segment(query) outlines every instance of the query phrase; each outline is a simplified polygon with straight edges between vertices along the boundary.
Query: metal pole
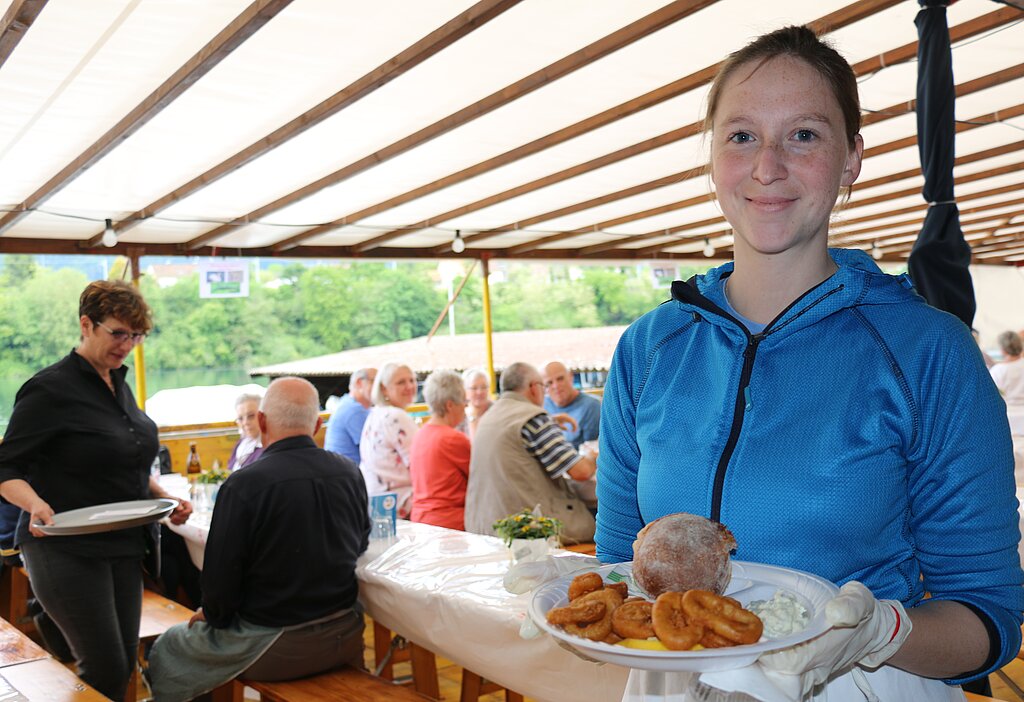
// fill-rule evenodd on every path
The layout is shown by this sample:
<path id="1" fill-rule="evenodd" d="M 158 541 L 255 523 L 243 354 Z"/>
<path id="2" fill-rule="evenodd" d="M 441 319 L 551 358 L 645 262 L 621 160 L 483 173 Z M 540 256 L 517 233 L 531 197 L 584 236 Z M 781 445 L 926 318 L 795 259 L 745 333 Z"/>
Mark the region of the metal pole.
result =
<path id="1" fill-rule="evenodd" d="M 490 296 L 489 289 L 489 257 L 486 253 L 481 256 L 482 270 L 483 317 L 486 351 L 487 367 L 492 396 L 496 394 L 497 388 L 497 380 L 494 367 Z"/>
<path id="2" fill-rule="evenodd" d="M 133 348 L 133 353 L 136 388 L 136 402 L 140 410 L 145 410 L 146 390 L 145 364 L 143 343 L 139 343 Z M 139 289 L 141 273 L 139 267 L 140 254 L 138 250 L 130 250 L 128 254 L 131 269 L 132 283 L 135 288 Z"/>

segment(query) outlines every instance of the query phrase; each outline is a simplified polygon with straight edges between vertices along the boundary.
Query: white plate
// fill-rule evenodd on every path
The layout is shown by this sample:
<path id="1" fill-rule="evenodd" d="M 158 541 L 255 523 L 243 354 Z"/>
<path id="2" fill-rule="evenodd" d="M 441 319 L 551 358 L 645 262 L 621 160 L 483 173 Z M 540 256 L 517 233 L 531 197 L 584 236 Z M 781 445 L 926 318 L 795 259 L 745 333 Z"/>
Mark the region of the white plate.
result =
<path id="1" fill-rule="evenodd" d="M 794 596 L 807 610 L 811 618 L 807 627 L 801 631 L 782 638 L 733 647 L 695 651 L 658 651 L 628 648 L 589 640 L 572 635 L 547 623 L 546 614 L 550 609 L 568 604 L 567 590 L 575 574 L 563 576 L 536 589 L 530 604 L 530 615 L 540 628 L 592 659 L 638 669 L 672 672 L 709 672 L 734 669 L 753 663 L 764 653 L 790 647 L 827 631 L 824 612 L 825 603 L 840 591 L 836 585 L 813 574 L 781 567 L 740 561 L 732 561 L 732 578 L 725 593 L 746 605 L 752 600 L 769 600 L 779 589 Z M 604 579 L 614 570 L 624 575 L 631 575 L 631 562 L 603 566 L 597 569 Z"/>
<path id="2" fill-rule="evenodd" d="M 170 514 L 177 504 L 176 500 L 164 498 L 108 503 L 64 512 L 54 515 L 53 524 L 45 525 L 37 524 L 33 526 L 47 535 L 78 535 L 119 530 L 143 525 L 156 521 Z"/>

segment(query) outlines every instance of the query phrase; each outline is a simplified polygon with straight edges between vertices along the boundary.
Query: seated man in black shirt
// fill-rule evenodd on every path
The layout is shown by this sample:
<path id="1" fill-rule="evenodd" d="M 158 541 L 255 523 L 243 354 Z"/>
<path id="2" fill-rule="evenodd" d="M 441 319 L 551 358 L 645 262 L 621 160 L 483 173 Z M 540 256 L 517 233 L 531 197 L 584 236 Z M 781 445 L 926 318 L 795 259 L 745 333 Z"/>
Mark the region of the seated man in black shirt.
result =
<path id="1" fill-rule="evenodd" d="M 261 458 L 229 477 L 218 494 L 205 553 L 202 581 L 202 607 L 187 625 L 174 626 L 156 641 L 150 657 L 149 673 L 155 699 L 171 702 L 190 699 L 242 674 L 250 680 L 283 680 L 307 676 L 346 664 L 363 667 L 363 618 L 357 604 L 356 558 L 367 548 L 370 529 L 365 485 L 359 469 L 346 458 L 318 448 L 312 438 L 320 425 L 317 391 L 309 382 L 296 378 L 282 378 L 272 382 L 262 401 L 258 417 L 265 450 Z"/>

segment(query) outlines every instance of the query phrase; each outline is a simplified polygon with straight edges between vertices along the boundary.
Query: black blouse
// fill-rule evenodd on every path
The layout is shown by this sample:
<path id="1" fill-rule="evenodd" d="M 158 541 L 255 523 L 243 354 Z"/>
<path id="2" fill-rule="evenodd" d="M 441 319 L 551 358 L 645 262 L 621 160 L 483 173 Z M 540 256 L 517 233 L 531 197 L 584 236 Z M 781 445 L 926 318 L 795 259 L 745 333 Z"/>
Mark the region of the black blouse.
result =
<path id="1" fill-rule="evenodd" d="M 125 382 L 126 366 L 111 371 L 116 396 L 85 358 L 73 351 L 63 359 L 33 376 L 17 392 L 11 419 L 0 447 L 0 482 L 18 478 L 25 479 L 56 513 L 111 502 L 149 498 L 148 482 L 151 464 L 159 448 L 157 425 L 137 407 L 131 390 Z M 50 536 L 45 539 L 48 546 L 69 550 L 87 557 L 136 557 L 145 553 L 142 528 L 133 529 L 77 536 Z M 16 538 L 18 544 L 34 538 L 28 531 L 28 513 L 21 513 Z"/>

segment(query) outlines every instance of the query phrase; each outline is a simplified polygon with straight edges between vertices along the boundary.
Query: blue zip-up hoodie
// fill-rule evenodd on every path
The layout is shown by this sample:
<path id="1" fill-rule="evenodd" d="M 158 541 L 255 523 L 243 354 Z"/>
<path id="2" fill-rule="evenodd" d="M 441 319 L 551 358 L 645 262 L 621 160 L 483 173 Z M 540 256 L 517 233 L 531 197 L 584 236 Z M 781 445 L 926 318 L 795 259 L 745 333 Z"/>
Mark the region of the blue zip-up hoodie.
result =
<path id="1" fill-rule="evenodd" d="M 963 602 L 984 616 L 996 648 L 982 676 L 1011 660 L 1020 648 L 1024 584 L 1017 547 L 1020 538 L 1011 443 L 1005 408 L 968 329 L 955 317 L 930 307 L 914 292 L 907 276 L 886 276 L 861 250 L 829 250 L 839 269 L 834 275 L 799 298 L 758 334 L 752 335 L 723 309 L 722 279 L 734 270 L 730 262 L 689 283 L 674 282 L 671 299 L 630 326 L 619 341 L 603 395 L 598 479 L 597 554 L 604 562 L 631 561 L 634 536 L 646 524 L 667 513 L 690 512 L 723 522 L 737 538 L 736 558 L 807 570 L 839 584 L 856 579 L 878 596 L 914 606 L 926 595 Z"/>

